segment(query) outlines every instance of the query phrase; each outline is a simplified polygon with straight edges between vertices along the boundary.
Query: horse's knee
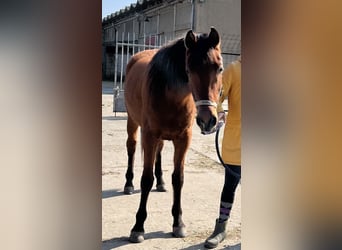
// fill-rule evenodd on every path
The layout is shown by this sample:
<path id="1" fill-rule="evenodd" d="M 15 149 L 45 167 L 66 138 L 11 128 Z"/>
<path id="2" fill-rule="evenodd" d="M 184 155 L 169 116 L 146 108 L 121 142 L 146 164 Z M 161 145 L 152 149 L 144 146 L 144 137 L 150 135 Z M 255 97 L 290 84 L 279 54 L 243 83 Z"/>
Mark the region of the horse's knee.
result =
<path id="1" fill-rule="evenodd" d="M 126 144 L 126 146 L 128 154 L 133 154 L 135 153 L 137 141 L 132 139 L 127 139 Z"/>
<path id="2" fill-rule="evenodd" d="M 181 187 L 183 185 L 184 179 L 184 175 L 182 173 L 178 172 L 174 172 L 172 175 L 172 185 L 176 187 Z"/>
<path id="3" fill-rule="evenodd" d="M 141 188 L 142 190 L 146 190 L 150 191 L 152 188 L 154 180 L 153 174 L 143 174 L 141 180 Z"/>

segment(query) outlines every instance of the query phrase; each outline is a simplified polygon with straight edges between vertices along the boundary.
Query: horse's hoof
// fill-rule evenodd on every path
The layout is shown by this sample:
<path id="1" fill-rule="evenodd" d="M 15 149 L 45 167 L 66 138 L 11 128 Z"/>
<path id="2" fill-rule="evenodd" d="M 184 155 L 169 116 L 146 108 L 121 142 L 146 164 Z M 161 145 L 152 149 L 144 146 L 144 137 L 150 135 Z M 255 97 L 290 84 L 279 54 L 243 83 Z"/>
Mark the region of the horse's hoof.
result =
<path id="1" fill-rule="evenodd" d="M 165 187 L 165 184 L 160 184 L 156 186 L 157 191 L 160 192 L 166 192 L 167 191 Z"/>
<path id="2" fill-rule="evenodd" d="M 129 240 L 132 243 L 140 243 L 144 241 L 144 232 L 136 232 L 132 231 L 130 235 Z"/>
<path id="3" fill-rule="evenodd" d="M 186 237 L 186 233 L 185 226 L 180 226 L 182 227 L 173 227 L 173 236 L 177 238 L 182 238 Z"/>
<path id="4" fill-rule="evenodd" d="M 134 191 L 134 187 L 132 186 L 125 186 L 124 189 L 124 194 L 132 194 Z"/>

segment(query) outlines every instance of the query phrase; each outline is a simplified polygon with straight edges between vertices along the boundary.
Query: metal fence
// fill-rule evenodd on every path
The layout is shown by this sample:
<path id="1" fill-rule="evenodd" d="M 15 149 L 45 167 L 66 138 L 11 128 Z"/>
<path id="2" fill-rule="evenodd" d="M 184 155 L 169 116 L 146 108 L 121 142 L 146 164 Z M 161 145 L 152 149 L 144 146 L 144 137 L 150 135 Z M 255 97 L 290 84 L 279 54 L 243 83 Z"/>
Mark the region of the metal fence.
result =
<path id="1" fill-rule="evenodd" d="M 138 52 L 148 49 L 153 49 L 158 48 L 166 44 L 175 38 L 171 36 L 153 34 L 149 35 L 138 35 L 134 33 L 122 33 L 120 38 L 118 33 L 116 33 L 115 53 L 114 66 L 114 87 L 122 90 L 124 86 L 124 83 L 126 67 L 132 55 Z M 231 62 L 237 59 L 240 54 L 241 48 L 241 42 L 240 36 L 228 35 L 222 35 L 222 53 L 223 61 L 225 66 Z"/>
<path id="2" fill-rule="evenodd" d="M 137 34 L 133 33 L 123 33 L 119 39 L 119 33 L 116 33 L 115 44 L 114 74 L 114 91 L 113 108 L 113 112 L 125 112 L 124 95 L 124 83 L 125 79 L 126 67 L 130 59 L 135 53 L 148 49 L 153 49 L 158 48 L 168 43 L 175 38 L 171 36 L 161 35 L 156 35 L 152 34 L 147 36 L 143 35 L 138 36 Z M 223 37 L 222 50 L 222 54 L 223 60 L 225 67 L 229 63 L 237 59 L 240 54 L 240 37 Z"/>
<path id="3" fill-rule="evenodd" d="M 138 52 L 149 49 L 153 49 L 158 48 L 171 41 L 174 37 L 169 37 L 162 35 L 153 35 L 153 34 L 146 36 L 147 35 L 138 36 L 134 33 L 130 34 L 131 33 L 122 33 L 120 40 L 117 32 L 116 36 L 115 51 L 114 74 L 114 84 L 115 88 L 123 89 L 125 75 L 126 67 L 132 55 Z"/>
<path id="4" fill-rule="evenodd" d="M 127 33 L 123 33 L 119 40 L 118 32 L 116 35 L 115 51 L 114 74 L 114 84 L 113 111 L 116 116 L 116 112 L 126 112 L 124 101 L 124 83 L 125 79 L 126 67 L 131 57 L 136 53 L 144 50 L 160 48 L 162 46 L 166 44 L 174 39 L 173 37 L 169 37 L 165 35 L 153 35 L 153 34 L 146 36 L 147 35 L 137 36 L 134 32 L 133 34 Z"/>

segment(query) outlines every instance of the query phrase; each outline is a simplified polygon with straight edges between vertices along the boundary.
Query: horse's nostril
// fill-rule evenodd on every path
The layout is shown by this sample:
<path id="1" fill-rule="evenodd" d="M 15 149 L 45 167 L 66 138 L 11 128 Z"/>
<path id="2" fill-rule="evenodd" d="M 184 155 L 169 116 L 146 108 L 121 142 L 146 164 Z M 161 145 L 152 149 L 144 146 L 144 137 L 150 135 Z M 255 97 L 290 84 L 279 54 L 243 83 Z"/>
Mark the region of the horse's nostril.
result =
<path id="1" fill-rule="evenodd" d="M 198 126 L 199 126 L 201 130 L 204 130 L 205 128 L 205 123 L 201 118 L 197 116 L 196 118 L 196 122 Z"/>
<path id="2" fill-rule="evenodd" d="M 216 125 L 217 121 L 216 117 L 212 116 L 210 120 L 208 125 L 210 129 Z"/>

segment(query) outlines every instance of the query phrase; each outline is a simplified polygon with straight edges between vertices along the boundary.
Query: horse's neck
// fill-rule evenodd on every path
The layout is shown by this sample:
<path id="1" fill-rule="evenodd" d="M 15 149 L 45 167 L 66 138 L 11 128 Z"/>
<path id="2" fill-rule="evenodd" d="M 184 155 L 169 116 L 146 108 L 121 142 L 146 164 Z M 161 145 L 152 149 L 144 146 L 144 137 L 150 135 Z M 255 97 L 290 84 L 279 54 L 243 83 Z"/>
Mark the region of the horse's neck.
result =
<path id="1" fill-rule="evenodd" d="M 171 90 L 177 92 L 182 92 L 188 88 L 188 79 L 185 68 L 185 47 L 183 39 L 181 39 L 170 45 L 161 49 L 153 58 L 150 64 L 148 76 L 149 79 L 150 91 L 151 96 L 164 96 L 166 91 Z"/>
<path id="2" fill-rule="evenodd" d="M 186 49 L 184 43 L 184 39 L 180 39 L 172 44 L 160 50 L 160 52 L 155 57 L 160 69 L 162 73 L 169 77 L 165 80 L 169 80 L 172 84 L 178 80 L 182 83 L 187 83 L 188 79 L 186 72 L 185 57 Z"/>

